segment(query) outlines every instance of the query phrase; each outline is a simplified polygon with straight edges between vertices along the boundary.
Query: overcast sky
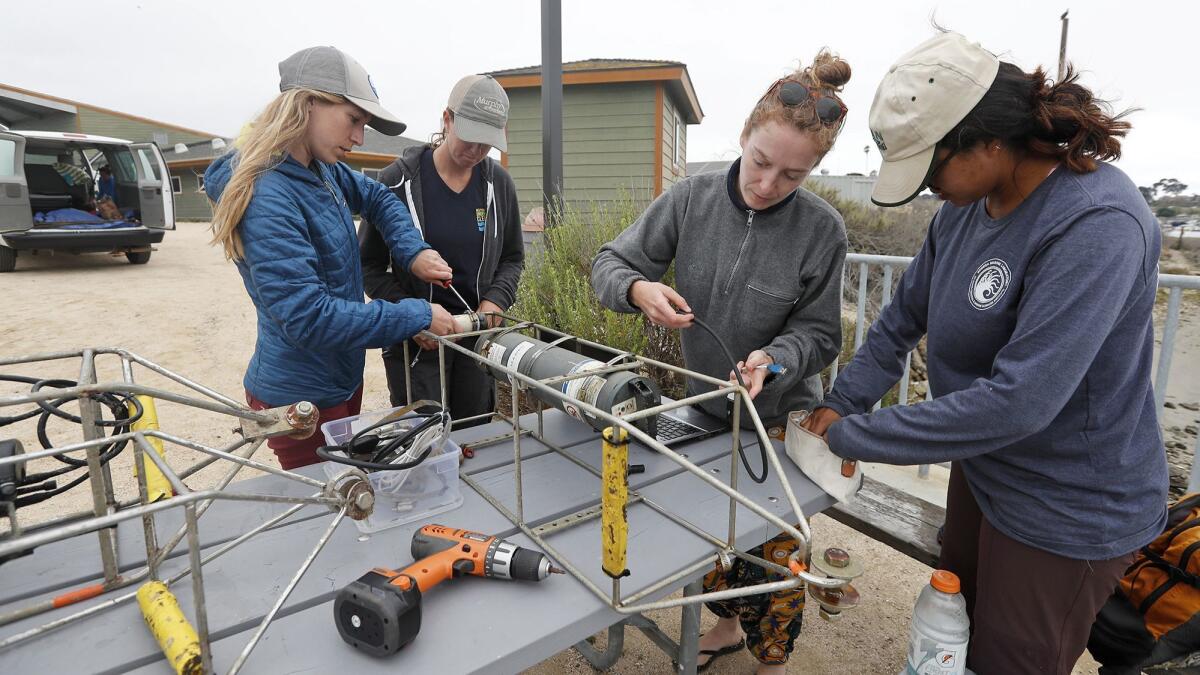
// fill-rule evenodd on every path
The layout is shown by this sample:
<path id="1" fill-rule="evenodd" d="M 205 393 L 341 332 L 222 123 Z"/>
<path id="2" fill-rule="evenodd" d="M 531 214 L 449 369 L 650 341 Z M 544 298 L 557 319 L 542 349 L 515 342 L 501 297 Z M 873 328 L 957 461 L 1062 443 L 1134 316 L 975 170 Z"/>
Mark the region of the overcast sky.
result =
<path id="1" fill-rule="evenodd" d="M 452 84 L 464 74 L 539 64 L 540 60 L 540 3 L 535 0 L 322 2 L 101 0 L 80 2 L 4 2 L 0 44 L 0 82 L 220 134 L 232 135 L 278 92 L 277 62 L 296 50 L 316 44 L 332 44 L 350 53 L 370 71 L 384 105 L 409 123 L 408 136 L 425 139 L 434 131 Z M 896 57 L 932 35 L 931 17 L 1028 70 L 1040 63 L 1055 72 L 1063 3 L 1005 0 L 1001 2 L 761 2 L 754 0 L 675 2 L 608 0 L 589 2 L 564 1 L 562 59 L 617 58 L 674 60 L 686 63 L 706 118 L 689 129 L 688 160 L 735 159 L 741 125 L 756 100 L 770 83 L 828 45 L 851 64 L 855 73 L 845 92 L 850 117 L 838 143 L 822 165 L 833 174 L 878 168 L 879 155 L 866 130 L 867 113 L 878 81 Z M 1200 12 L 1192 2 L 1090 0 L 1071 7 L 1068 56 L 1084 73 L 1084 81 L 1119 109 L 1138 107 L 1120 165 L 1141 186 L 1170 176 L 1189 184 L 1188 192 L 1200 192 L 1200 87 L 1197 83 Z"/>

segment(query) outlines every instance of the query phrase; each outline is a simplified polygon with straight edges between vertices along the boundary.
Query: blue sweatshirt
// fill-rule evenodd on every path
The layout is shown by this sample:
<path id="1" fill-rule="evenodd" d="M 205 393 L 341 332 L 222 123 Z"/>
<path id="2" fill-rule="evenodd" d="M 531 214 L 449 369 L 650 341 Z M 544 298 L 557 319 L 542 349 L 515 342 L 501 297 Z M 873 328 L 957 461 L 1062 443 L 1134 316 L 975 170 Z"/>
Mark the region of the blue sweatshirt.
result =
<path id="1" fill-rule="evenodd" d="M 870 329 L 866 339 L 823 404 L 845 417 L 827 432 L 831 449 L 841 457 L 894 464 L 958 462 L 985 517 L 998 530 L 1022 543 L 1069 558 L 1099 560 L 1124 555 L 1151 541 L 1165 525 L 1168 474 L 1150 378 L 1154 336 L 1152 322 L 1161 241 L 1158 225 L 1133 183 L 1117 168 L 1102 163 L 1094 173 L 1075 174 L 1060 166 L 1010 214 L 1000 219 L 989 218 L 983 200 L 962 208 L 945 204 L 934 219 L 923 247 L 901 279 L 894 298 Z M 865 414 L 901 376 L 906 355 L 926 333 L 932 401 Z"/>
<path id="2" fill-rule="evenodd" d="M 375 222 L 390 251 L 406 270 L 426 245 L 421 239 L 404 204 L 385 187 L 342 164 L 314 163 L 311 169 L 289 157 L 256 179 L 253 195 L 238 226 L 245 257 L 236 264 L 257 313 L 257 342 L 243 381 L 247 391 L 270 406 L 281 406 L 305 399 L 324 409 L 345 402 L 362 386 L 366 350 L 398 343 L 431 325 L 431 305 L 420 299 L 364 302 L 364 291 L 353 212 Z M 206 193 L 218 202 L 231 177 L 236 154 L 226 154 L 214 162 L 205 173 Z"/>

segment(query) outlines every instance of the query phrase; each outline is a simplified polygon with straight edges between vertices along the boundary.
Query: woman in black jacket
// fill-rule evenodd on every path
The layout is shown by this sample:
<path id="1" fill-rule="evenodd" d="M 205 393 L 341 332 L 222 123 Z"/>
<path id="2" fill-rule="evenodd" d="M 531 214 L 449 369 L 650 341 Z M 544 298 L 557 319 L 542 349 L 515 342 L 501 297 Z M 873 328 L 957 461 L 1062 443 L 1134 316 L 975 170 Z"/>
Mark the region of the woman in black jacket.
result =
<path id="1" fill-rule="evenodd" d="M 454 270 L 453 289 L 425 283 L 395 264 L 376 227 L 364 220 L 359 232 L 365 291 L 370 298 L 394 301 L 404 298 L 420 298 L 441 304 L 453 314 L 476 312 L 492 326 L 500 320 L 491 313 L 505 311 L 513 303 L 524 260 L 521 222 L 515 186 L 507 171 L 487 156 L 492 147 L 505 151 L 509 101 L 502 87 L 490 76 L 474 75 L 459 80 L 442 115 L 442 130 L 430 144 L 410 147 L 380 174 L 380 180 L 405 202 L 423 239 L 439 252 Z M 492 389 L 487 375 L 472 360 L 454 350 L 445 351 L 449 413 L 458 421 L 492 412 Z M 441 400 L 438 358 L 427 350 L 436 350 L 436 342 L 417 336 L 409 346 L 413 358 L 411 387 L 413 399 Z M 406 401 L 403 342 L 382 350 L 392 405 L 402 405 Z M 460 344 L 473 349 L 473 339 Z"/>

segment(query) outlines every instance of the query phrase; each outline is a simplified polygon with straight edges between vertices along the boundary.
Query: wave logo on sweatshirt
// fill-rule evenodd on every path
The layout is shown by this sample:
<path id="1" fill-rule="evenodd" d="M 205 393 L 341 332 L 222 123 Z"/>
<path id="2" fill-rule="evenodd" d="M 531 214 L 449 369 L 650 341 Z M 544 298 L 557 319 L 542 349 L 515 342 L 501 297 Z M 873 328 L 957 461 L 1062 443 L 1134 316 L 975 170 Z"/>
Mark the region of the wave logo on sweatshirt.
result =
<path id="1" fill-rule="evenodd" d="M 994 258 L 986 261 L 977 269 L 972 278 L 969 290 L 969 300 L 974 307 L 979 310 L 986 310 L 996 305 L 1004 295 L 1011 283 L 1011 272 L 1006 262 L 998 258 Z"/>

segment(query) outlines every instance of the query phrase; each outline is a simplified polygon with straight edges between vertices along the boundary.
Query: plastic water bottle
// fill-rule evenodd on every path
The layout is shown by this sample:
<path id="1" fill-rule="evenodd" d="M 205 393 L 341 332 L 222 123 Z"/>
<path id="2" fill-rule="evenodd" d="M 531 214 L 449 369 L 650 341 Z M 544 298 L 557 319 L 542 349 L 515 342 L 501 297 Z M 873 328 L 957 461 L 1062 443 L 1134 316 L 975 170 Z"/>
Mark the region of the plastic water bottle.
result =
<path id="1" fill-rule="evenodd" d="M 965 669 L 970 626 L 964 597 L 960 594 L 960 580 L 951 571 L 937 570 L 932 573 L 930 583 L 922 589 L 915 606 L 910 627 L 909 644 L 906 665 L 902 675 L 962 675 L 970 672 Z"/>

